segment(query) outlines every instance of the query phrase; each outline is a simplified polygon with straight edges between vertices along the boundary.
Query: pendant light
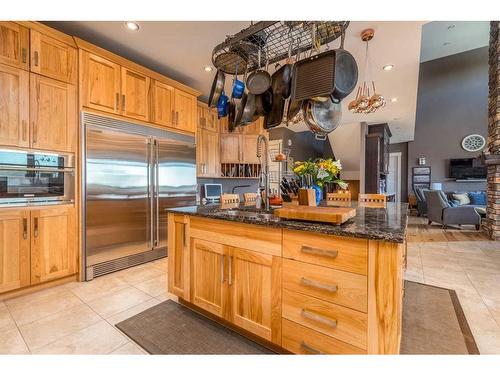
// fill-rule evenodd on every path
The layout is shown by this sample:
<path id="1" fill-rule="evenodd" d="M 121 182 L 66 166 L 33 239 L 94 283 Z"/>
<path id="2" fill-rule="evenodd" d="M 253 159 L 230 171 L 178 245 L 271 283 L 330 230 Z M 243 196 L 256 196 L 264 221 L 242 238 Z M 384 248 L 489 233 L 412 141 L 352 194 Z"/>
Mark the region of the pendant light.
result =
<path id="1" fill-rule="evenodd" d="M 386 102 L 383 96 L 377 93 L 374 80 L 369 80 L 370 76 L 369 71 L 371 67 L 369 59 L 369 42 L 374 36 L 374 29 L 366 29 L 361 32 L 361 38 L 366 44 L 365 59 L 364 80 L 358 87 L 358 88 L 355 100 L 351 101 L 348 106 L 349 110 L 354 113 L 363 113 L 365 114 L 372 113 L 385 106 Z"/>

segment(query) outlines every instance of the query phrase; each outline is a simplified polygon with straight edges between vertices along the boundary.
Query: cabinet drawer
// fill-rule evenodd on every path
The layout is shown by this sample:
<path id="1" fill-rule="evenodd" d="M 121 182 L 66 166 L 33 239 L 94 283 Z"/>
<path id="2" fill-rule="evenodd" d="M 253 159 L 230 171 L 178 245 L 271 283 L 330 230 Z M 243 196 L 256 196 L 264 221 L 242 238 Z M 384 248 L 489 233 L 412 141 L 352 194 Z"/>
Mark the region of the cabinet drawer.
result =
<path id="1" fill-rule="evenodd" d="M 367 277 L 362 275 L 341 271 L 326 267 L 309 264 L 287 259 L 283 259 L 283 287 L 287 289 L 295 291 L 340 305 L 352 308 L 363 312 L 367 312 Z"/>
<path id="2" fill-rule="evenodd" d="M 367 329 L 367 314 L 341 306 L 299 293 L 284 289 L 283 294 L 282 317 L 330 336 L 361 348 L 366 349 Z"/>
<path id="3" fill-rule="evenodd" d="M 349 238 L 349 239 L 336 236 L 306 233 L 284 229 L 283 234 L 283 256 L 290 259 L 293 259 L 350 272 L 367 275 L 368 251 L 368 244 L 367 240 Z"/>
<path id="4" fill-rule="evenodd" d="M 349 344 L 326 335 L 293 322 L 286 319 L 282 319 L 282 346 L 293 353 L 298 354 L 366 354 L 366 351 Z"/>

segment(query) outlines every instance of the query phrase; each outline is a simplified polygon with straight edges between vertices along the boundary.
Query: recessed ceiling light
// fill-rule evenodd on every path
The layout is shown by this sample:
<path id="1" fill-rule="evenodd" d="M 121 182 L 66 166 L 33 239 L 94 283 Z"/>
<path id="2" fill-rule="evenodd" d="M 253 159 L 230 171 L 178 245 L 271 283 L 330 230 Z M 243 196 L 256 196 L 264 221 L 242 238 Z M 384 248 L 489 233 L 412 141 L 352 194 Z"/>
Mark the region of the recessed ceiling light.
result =
<path id="1" fill-rule="evenodd" d="M 126 28 L 133 31 L 138 31 L 140 29 L 139 25 L 135 22 L 131 21 L 126 21 L 125 24 Z"/>
<path id="2" fill-rule="evenodd" d="M 394 102 L 398 102 L 398 98 L 397 97 L 393 97 L 392 99 L 391 97 L 391 102 L 396 103 Z"/>
<path id="3" fill-rule="evenodd" d="M 393 64 L 389 64 L 384 66 L 383 65 L 383 70 L 385 71 L 389 71 L 393 69 L 394 67 L 394 65 Z"/>
<path id="4" fill-rule="evenodd" d="M 204 69 L 206 72 L 210 72 L 214 69 L 212 67 L 207 65 L 207 66 L 204 67 Z"/>
<path id="5" fill-rule="evenodd" d="M 447 46 L 451 44 L 451 42 L 445 42 L 444 41 L 443 46 Z"/>

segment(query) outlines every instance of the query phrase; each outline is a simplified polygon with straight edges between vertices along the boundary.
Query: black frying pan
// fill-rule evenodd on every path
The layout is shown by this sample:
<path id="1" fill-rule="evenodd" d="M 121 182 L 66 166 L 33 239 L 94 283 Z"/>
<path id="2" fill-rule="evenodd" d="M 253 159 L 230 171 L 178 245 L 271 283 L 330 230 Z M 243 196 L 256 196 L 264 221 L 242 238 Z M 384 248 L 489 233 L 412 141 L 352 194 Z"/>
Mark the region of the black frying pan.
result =
<path id="1" fill-rule="evenodd" d="M 224 89 L 225 79 L 225 75 L 221 70 L 217 70 L 216 74 L 214 78 L 210 93 L 208 104 L 209 107 L 212 108 L 216 107 L 220 96 Z"/>
<path id="2" fill-rule="evenodd" d="M 262 115 L 266 115 L 272 110 L 273 100 L 273 90 L 269 87 L 265 92 L 259 95 L 256 95 L 255 100 L 255 115 L 259 116 Z"/>
<path id="3" fill-rule="evenodd" d="M 339 102 L 350 94 L 356 87 L 358 79 L 358 69 L 356 61 L 350 53 L 343 48 L 344 44 L 345 33 L 342 32 L 340 48 L 335 50 L 334 86 L 331 96 L 332 101 Z"/>

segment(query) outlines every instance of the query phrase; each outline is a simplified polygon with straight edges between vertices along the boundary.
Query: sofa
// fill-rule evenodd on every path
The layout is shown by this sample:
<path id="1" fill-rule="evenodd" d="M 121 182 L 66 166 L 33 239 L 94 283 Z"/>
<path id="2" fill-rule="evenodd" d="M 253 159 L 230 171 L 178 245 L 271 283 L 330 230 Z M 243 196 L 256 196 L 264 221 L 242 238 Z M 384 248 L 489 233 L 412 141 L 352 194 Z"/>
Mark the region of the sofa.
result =
<path id="1" fill-rule="evenodd" d="M 469 204 L 458 205 L 455 201 L 449 199 L 449 196 L 443 192 L 438 190 L 424 190 L 425 199 L 427 208 L 427 216 L 430 224 L 434 222 L 442 224 L 444 229 L 448 225 L 475 225 L 477 230 L 479 230 L 481 222 L 481 217 L 480 212 L 485 209 L 485 205 Z M 453 197 L 452 193 L 449 193 L 451 197 Z"/>
<path id="2" fill-rule="evenodd" d="M 415 190 L 415 194 L 417 201 L 417 208 L 418 216 L 426 216 L 427 212 L 427 206 L 424 192 L 429 189 L 418 188 L 416 189 Z"/>

